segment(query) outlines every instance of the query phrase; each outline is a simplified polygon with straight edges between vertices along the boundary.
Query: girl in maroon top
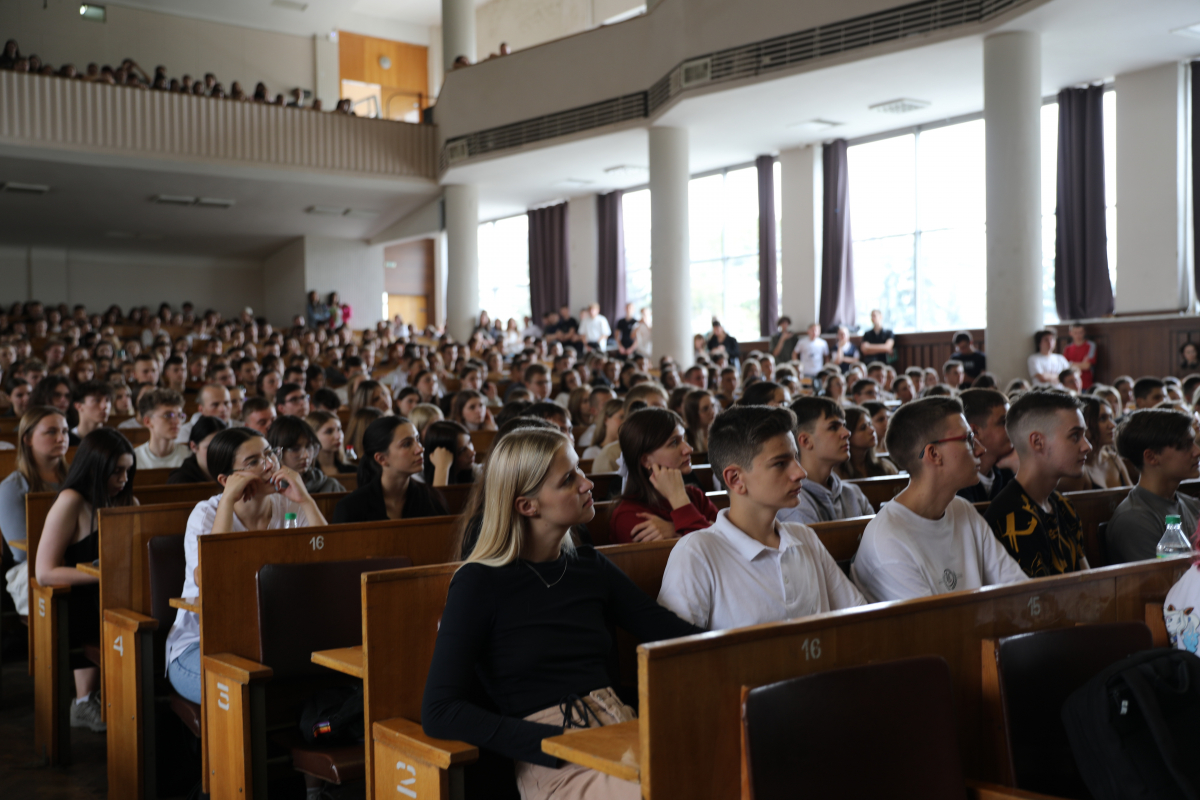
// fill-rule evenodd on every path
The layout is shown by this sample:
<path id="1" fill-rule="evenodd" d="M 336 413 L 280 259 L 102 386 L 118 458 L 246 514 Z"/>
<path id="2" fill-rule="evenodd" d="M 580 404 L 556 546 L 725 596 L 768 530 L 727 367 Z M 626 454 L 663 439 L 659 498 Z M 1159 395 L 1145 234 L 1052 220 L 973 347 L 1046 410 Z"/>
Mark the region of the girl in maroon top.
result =
<path id="1" fill-rule="evenodd" d="M 683 421 L 677 414 L 666 409 L 650 407 L 637 411 L 628 416 L 620 428 L 619 439 L 624 462 L 629 474 L 624 493 L 612 514 L 610 522 L 611 539 L 616 543 L 641 542 L 672 538 L 709 527 L 716 518 L 718 510 L 698 486 L 684 484 L 684 476 L 690 474 L 692 449 L 687 442 Z"/>

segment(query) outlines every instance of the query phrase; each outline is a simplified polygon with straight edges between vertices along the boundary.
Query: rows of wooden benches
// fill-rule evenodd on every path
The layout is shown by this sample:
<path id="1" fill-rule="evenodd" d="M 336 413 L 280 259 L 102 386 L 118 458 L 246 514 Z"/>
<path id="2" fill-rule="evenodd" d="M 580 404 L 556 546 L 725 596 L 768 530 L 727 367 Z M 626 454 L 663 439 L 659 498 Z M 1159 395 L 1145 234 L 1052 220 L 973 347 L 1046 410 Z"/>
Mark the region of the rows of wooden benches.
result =
<path id="1" fill-rule="evenodd" d="M 136 610 L 132 602 L 127 606 L 109 604 L 110 589 L 122 582 L 130 583 L 130 574 L 142 574 L 148 583 L 149 578 L 146 564 L 142 564 L 140 569 L 134 569 L 135 565 L 130 565 L 129 560 L 138 560 L 141 547 L 134 545 L 130 545 L 128 536 L 124 539 L 125 545 L 117 544 L 121 537 L 111 525 L 106 525 L 104 520 L 111 520 L 122 517 L 134 522 L 134 527 L 141 535 L 157 537 L 161 534 L 172 533 L 179 541 L 181 547 L 181 536 L 187 516 L 194 504 L 194 499 L 173 506 L 160 506 L 148 505 L 141 508 L 104 510 L 101 515 L 102 576 L 101 585 L 103 608 L 107 610 L 117 607 L 124 607 Z M 846 561 L 852 556 L 863 526 L 869 518 L 859 519 L 827 524 L 818 527 L 826 529 L 821 532 L 822 538 L 838 560 Z M 1093 509 L 1106 517 L 1119 500 L 1115 493 L 1086 493 L 1091 495 L 1102 494 L 1109 496 L 1090 498 L 1076 498 L 1077 507 L 1083 499 L 1092 503 L 1081 506 L 1081 514 L 1086 522 L 1091 514 L 1084 509 Z M 611 505 L 602 503 L 598 505 L 598 519 L 589 526 L 598 541 L 605 541 L 603 530 L 606 524 L 606 513 L 611 511 Z M 415 521 L 415 523 L 386 523 L 395 526 L 412 526 L 418 529 L 439 524 L 435 521 Z M 111 680 L 116 678 L 106 678 L 106 707 L 111 708 L 112 698 L 119 697 L 108 688 Z M 54 737 L 50 737 L 51 741 L 43 741 L 43 746 L 53 748 L 56 744 L 60 749 L 59 758 L 63 755 L 61 751 L 62 743 L 53 742 Z M 167 582 L 167 586 L 182 586 L 182 566 L 180 566 L 180 574 L 177 580 Z M 449 559 L 450 555 L 444 553 L 435 557 L 435 561 L 424 563 L 435 563 Z M 110 729 L 110 739 L 116 737 L 121 726 L 113 725 Z M 114 546 L 117 553 L 127 552 L 126 563 L 121 567 L 120 555 L 114 555 Z M 308 538 L 310 549 L 316 540 L 310 529 Z M 210 496 L 211 488 L 202 491 L 198 499 Z M 31 494 L 31 502 L 49 500 Z M 653 546 L 633 546 L 634 551 L 640 548 L 654 550 Z M 115 657 L 106 648 L 105 661 Z M 378 552 L 368 549 L 367 556 L 379 556 Z M 51 635 L 46 640 L 48 644 L 55 642 L 57 637 Z M 54 593 L 45 598 L 47 602 L 54 603 Z M 108 614 L 105 614 L 106 620 L 106 643 L 108 640 Z M 36 510 L 31 507 L 30 520 L 35 519 Z M 346 529 L 360 528 L 364 526 L 337 526 Z M 118 759 L 118 764 L 113 764 L 120 770 L 119 763 L 126 763 L 124 759 Z M 179 490 L 184 487 L 161 487 L 165 489 Z M 212 651 L 205 647 L 205 653 L 217 653 L 222 651 Z M 332 498 L 325 501 L 330 503 L 328 511 L 332 509 Z M 211 538 L 215 539 L 220 537 L 204 537 L 203 541 L 207 542 Z M 146 685 L 141 681 L 135 681 L 133 685 Z M 118 748 L 110 751 L 115 754 L 122 751 Z M 445 541 L 438 545 L 445 551 Z M 323 537 L 325 533 L 316 533 L 315 537 Z M 1095 564 L 1104 563 L 1100 560 L 1092 560 Z M 714 499 L 721 500 L 720 495 L 715 495 Z M 123 649 L 125 643 L 123 639 L 120 643 Z M 124 719 L 124 715 L 119 715 L 117 719 Z M 214 595 L 210 593 L 205 596 L 210 598 Z M 204 774 L 209 778 L 209 769 Z M 108 566 L 111 560 L 112 565 L 111 570 Z M 124 658 L 124 653 L 119 653 L 120 657 Z M 165 513 L 169 518 L 161 517 Z M 156 674 L 162 674 L 160 669 Z"/>

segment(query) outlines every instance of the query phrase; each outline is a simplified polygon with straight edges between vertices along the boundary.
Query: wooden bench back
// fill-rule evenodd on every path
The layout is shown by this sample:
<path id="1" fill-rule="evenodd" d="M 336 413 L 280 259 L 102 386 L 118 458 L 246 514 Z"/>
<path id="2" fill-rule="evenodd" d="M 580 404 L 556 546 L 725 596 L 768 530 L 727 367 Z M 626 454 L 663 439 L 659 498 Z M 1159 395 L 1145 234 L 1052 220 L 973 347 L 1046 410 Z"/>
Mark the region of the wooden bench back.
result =
<path id="1" fill-rule="evenodd" d="M 907 486 L 909 478 L 907 474 L 899 475 L 852 479 L 847 481 L 862 490 L 867 499 L 877 512 L 883 503 L 891 500 Z"/>
<path id="2" fill-rule="evenodd" d="M 1188 566 L 1187 559 L 1145 562 L 912 601 L 880 604 L 785 622 L 641 646 L 638 650 L 641 746 L 641 777 L 643 796 L 663 800 L 703 796 L 734 797 L 740 793 L 740 699 L 743 686 L 759 686 L 813 672 L 880 661 L 935 654 L 945 658 L 954 677 L 964 773 L 976 779 L 995 780 L 995 756 L 982 722 L 981 663 L 982 640 L 1036 630 L 1102 622 L 1143 621 L 1146 603 L 1160 600 Z"/>
<path id="3" fill-rule="evenodd" d="M 490 449 L 497 433 L 496 431 L 480 430 L 470 432 L 470 438 L 477 454 L 486 455 Z"/>
<path id="4" fill-rule="evenodd" d="M 151 538 L 163 535 L 181 536 L 185 533 L 187 521 L 196 504 L 192 502 L 179 502 L 159 505 L 101 509 L 98 515 L 99 524 L 101 572 L 100 591 L 101 616 L 107 608 L 126 608 L 141 614 L 151 615 L 150 580 L 146 545 Z"/>

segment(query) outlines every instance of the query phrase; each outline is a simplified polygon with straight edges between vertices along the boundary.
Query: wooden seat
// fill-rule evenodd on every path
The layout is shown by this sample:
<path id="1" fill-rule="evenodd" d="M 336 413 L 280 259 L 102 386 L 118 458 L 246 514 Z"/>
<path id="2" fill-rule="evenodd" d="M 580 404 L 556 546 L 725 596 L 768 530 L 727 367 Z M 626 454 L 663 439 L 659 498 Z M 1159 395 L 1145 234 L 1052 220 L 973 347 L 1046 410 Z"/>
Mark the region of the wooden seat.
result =
<path id="1" fill-rule="evenodd" d="M 861 490 L 876 512 L 881 508 L 882 504 L 891 500 L 907 486 L 909 478 L 907 474 L 853 479 L 847 481 Z"/>
<path id="2" fill-rule="evenodd" d="M 755 800 L 791 800 L 799 795 L 812 800 L 840 800 L 844 798 L 911 797 L 926 800 L 962 800 L 965 786 L 960 757 L 950 669 L 943 658 L 932 656 L 825 671 L 743 691 L 742 707 L 742 765 L 743 797 Z M 870 729 L 870 743 L 863 739 L 865 725 Z"/>
<path id="3" fill-rule="evenodd" d="M 1000 730 L 996 750 L 1007 757 L 999 760 L 1004 782 L 1020 789 L 1072 798 L 1086 798 L 1090 796 L 1080 775 L 1059 713 L 1064 703 L 1073 692 L 1105 668 L 1127 656 L 1153 646 L 1150 630 L 1142 621 L 1079 626 L 984 640 L 982 657 L 985 697 L 990 699 L 989 712 Z"/>

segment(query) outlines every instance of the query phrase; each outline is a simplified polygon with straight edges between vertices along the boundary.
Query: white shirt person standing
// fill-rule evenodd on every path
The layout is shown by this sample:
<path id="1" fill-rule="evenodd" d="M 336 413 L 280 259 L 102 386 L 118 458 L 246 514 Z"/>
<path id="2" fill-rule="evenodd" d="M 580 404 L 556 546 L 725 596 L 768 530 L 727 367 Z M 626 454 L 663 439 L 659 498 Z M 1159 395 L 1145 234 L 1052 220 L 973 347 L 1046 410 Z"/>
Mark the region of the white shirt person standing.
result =
<path id="1" fill-rule="evenodd" d="M 804 377 L 815 378 L 824 366 L 825 360 L 831 355 L 828 345 L 820 336 L 821 329 L 819 324 L 814 322 L 807 328 L 807 338 L 800 339 L 795 346 L 794 357 L 800 360 Z"/>

